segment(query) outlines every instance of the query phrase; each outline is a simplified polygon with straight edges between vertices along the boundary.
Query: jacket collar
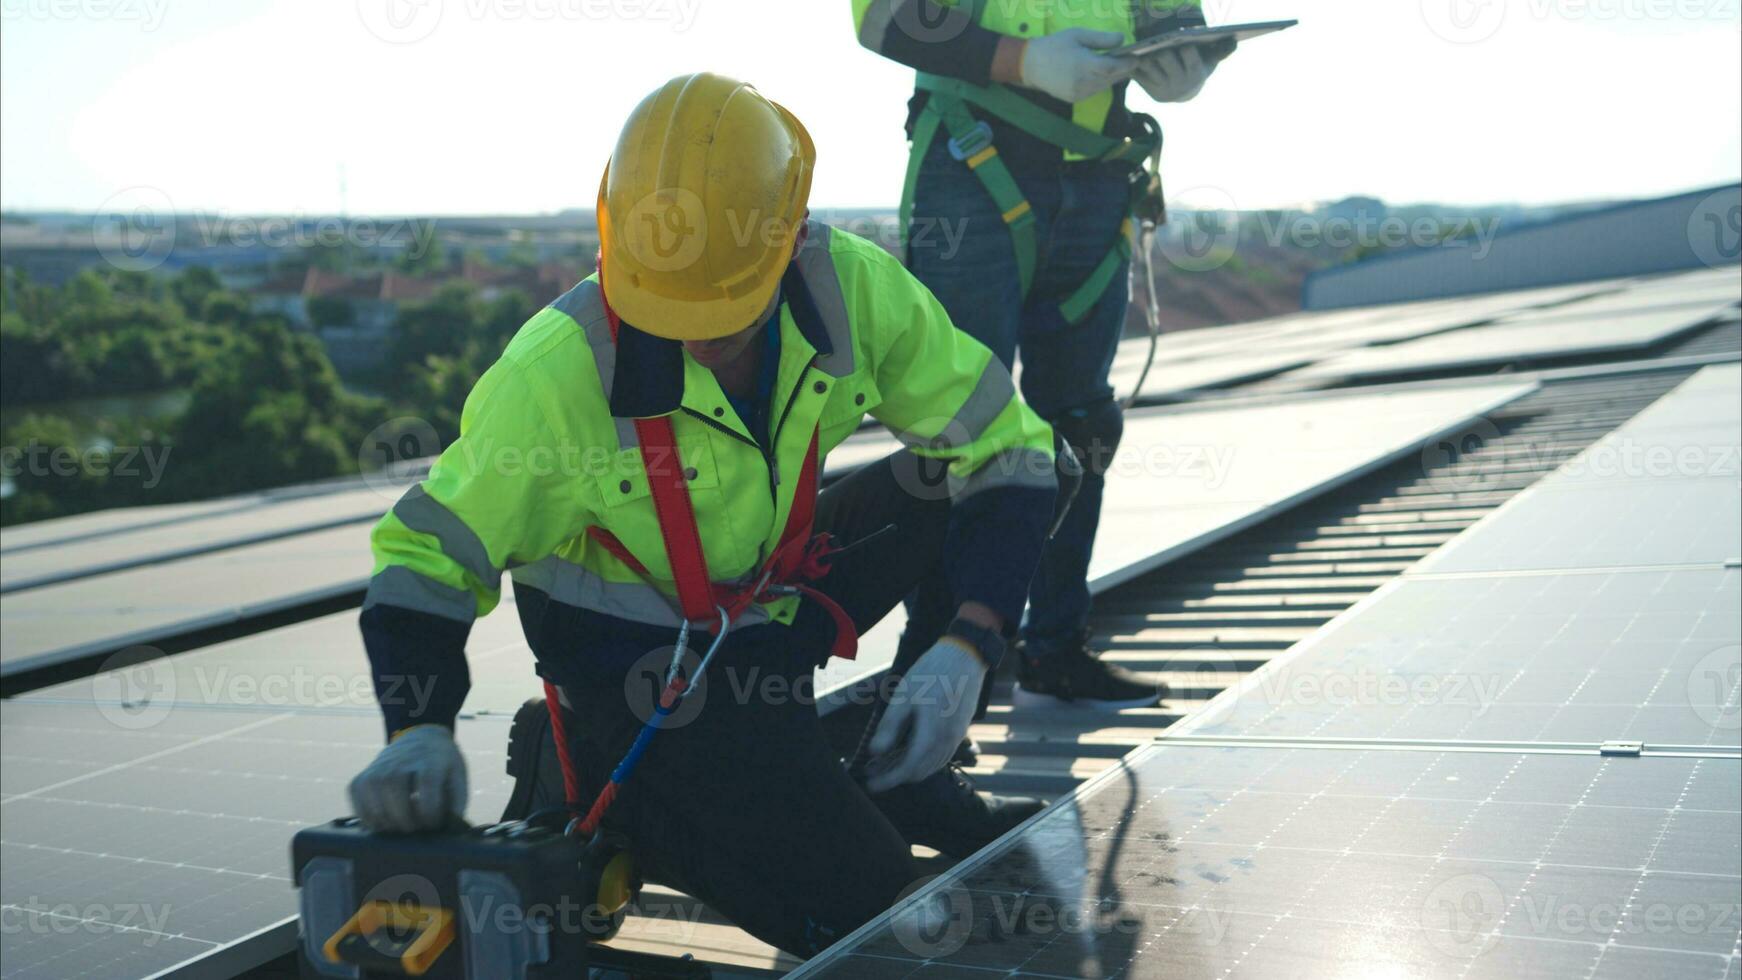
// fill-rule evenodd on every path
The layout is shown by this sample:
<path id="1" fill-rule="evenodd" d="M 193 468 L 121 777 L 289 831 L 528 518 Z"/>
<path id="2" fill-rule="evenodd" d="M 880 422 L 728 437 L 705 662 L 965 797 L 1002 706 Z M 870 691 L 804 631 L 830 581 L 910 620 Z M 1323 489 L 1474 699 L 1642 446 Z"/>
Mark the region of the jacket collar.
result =
<path id="1" fill-rule="evenodd" d="M 684 356 L 681 342 L 646 333 L 623 320 L 619 328 L 609 410 L 614 418 L 645 418 L 669 415 L 681 407 L 684 391 Z M 787 307 L 801 336 L 822 356 L 832 354 L 833 347 L 820 315 L 796 263 L 789 263 L 781 282 L 781 303 Z M 778 305 L 772 328 L 779 329 Z"/>

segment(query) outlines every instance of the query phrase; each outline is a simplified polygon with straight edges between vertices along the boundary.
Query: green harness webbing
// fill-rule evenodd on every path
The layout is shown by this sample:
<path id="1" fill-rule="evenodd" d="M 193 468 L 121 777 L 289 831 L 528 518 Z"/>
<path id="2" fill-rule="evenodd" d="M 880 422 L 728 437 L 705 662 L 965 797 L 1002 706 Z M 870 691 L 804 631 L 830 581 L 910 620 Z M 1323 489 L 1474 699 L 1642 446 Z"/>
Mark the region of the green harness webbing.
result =
<path id="1" fill-rule="evenodd" d="M 1136 115 L 1144 130 L 1138 137 L 1119 139 L 1089 130 L 1044 109 L 1002 85 L 980 86 L 949 77 L 921 72 L 916 86 L 930 95 L 915 124 L 899 216 L 904 253 L 906 248 L 919 169 L 941 124 L 948 131 L 950 155 L 966 164 L 988 192 L 1009 228 L 1017 261 L 1022 295 L 1027 296 L 1032 284 L 1038 256 L 1036 221 L 1031 205 L 992 144 L 990 126 L 970 112 L 970 104 L 1038 139 L 1085 158 L 1103 162 L 1131 159 L 1141 171 L 1146 159 L 1150 170 L 1132 181 L 1132 209 L 1137 209 L 1146 197 L 1160 194 L 1155 172 L 1162 142 L 1159 128 L 1148 115 Z M 1131 254 L 1132 223 L 1128 216 L 1121 224 L 1114 244 L 1085 280 L 1058 306 L 1066 322 L 1074 325 L 1095 305 Z"/>

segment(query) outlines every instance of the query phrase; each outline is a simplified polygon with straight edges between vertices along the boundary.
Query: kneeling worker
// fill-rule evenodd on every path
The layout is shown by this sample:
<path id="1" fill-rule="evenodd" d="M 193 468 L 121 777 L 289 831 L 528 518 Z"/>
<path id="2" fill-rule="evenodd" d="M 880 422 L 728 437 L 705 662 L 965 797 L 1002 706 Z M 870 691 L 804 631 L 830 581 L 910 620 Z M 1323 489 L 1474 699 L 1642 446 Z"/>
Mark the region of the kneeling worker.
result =
<path id="1" fill-rule="evenodd" d="M 459 440 L 374 529 L 375 571 L 360 620 L 391 740 L 350 786 L 357 814 L 373 829 L 404 832 L 441 826 L 466 805 L 465 768 L 451 731 L 470 684 L 463 650 L 472 621 L 496 605 L 501 572 L 512 567 L 517 603 L 542 675 L 565 707 L 552 718 L 523 708 L 510 739 L 511 819 L 552 800 L 592 801 L 644 723 L 633 704 L 651 662 L 664 666 L 687 619 L 692 651 L 708 650 L 728 617 L 725 640 L 603 817 L 603 826 L 628 837 L 643 876 L 698 897 L 762 940 L 803 957 L 819 951 L 892 903 L 915 878 L 910 840 L 960 854 L 988 841 L 1039 807 L 977 794 L 951 763 L 976 707 L 981 684 L 1019 618 L 1058 495 L 1051 429 L 1018 399 L 1006 368 L 986 347 L 954 328 L 940 304 L 892 257 L 870 242 L 806 219 L 815 148 L 798 120 L 746 84 L 704 73 L 671 80 L 632 111 L 600 187 L 601 270 L 528 321 L 468 397 Z M 940 567 L 954 597 L 931 624 L 909 620 L 911 632 L 941 638 L 910 654 L 873 738 L 864 787 L 829 747 L 813 702 L 791 694 Z M 891 427 L 909 447 L 816 493 L 820 461 L 869 414 Z M 566 732 L 577 793 L 543 749 L 554 720 Z M 948 466 L 935 493 L 917 471 Z M 823 558 L 820 534 L 850 550 Z M 428 692 L 414 703 L 391 692 Z M 572 466 L 575 454 L 605 466 Z"/>

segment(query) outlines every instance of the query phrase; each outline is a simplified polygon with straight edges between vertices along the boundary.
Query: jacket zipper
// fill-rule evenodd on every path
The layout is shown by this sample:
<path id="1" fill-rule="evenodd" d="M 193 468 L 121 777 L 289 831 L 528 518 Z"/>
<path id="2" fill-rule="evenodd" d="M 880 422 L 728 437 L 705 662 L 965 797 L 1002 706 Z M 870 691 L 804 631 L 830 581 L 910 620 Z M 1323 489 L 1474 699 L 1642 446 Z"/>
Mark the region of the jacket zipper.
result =
<path id="1" fill-rule="evenodd" d="M 766 446 L 709 417 L 686 406 L 682 407 L 683 412 L 734 439 L 757 448 L 764 459 L 768 474 L 772 512 L 778 513 L 778 491 L 780 476 L 775 448 L 778 444 L 779 435 L 790 413 L 816 359 L 814 354 L 802 369 L 798 382 L 792 390 L 771 432 Z M 758 548 L 757 568 L 761 566 L 766 558 L 767 545 L 765 540 Z"/>

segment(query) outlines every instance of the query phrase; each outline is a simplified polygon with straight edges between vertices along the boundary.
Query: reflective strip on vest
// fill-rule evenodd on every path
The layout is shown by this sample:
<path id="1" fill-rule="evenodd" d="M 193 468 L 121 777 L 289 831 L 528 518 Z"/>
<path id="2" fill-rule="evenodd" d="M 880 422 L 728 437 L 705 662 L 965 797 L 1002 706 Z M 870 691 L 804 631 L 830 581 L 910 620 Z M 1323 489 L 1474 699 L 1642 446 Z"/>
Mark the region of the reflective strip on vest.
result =
<path id="1" fill-rule="evenodd" d="M 795 257 L 798 267 L 833 349 L 831 353 L 816 360 L 815 366 L 826 374 L 838 378 L 849 376 L 855 368 L 855 353 L 849 315 L 838 274 L 830 250 L 831 229 L 828 225 L 814 220 L 807 223 L 808 233 L 806 241 Z"/>
<path id="2" fill-rule="evenodd" d="M 491 563 L 486 548 L 475 532 L 445 506 L 427 494 L 421 483 L 410 488 L 392 508 L 393 515 L 410 530 L 435 537 L 443 553 L 489 588 L 495 588 L 502 571 Z"/>
<path id="3" fill-rule="evenodd" d="M 989 359 L 970 395 L 936 435 L 924 437 L 903 433 L 898 434 L 904 443 L 915 449 L 942 452 L 959 449 L 979 440 L 1001 413 L 1008 407 L 1015 395 L 1014 382 L 1009 372 L 995 356 Z"/>
<path id="4" fill-rule="evenodd" d="M 468 624 L 472 623 L 476 615 L 476 600 L 472 593 L 430 579 L 403 566 L 389 565 L 371 579 L 362 608 L 364 612 L 376 605 L 389 605 L 426 613 Z"/>
<path id="5" fill-rule="evenodd" d="M 600 287 L 596 281 L 582 281 L 550 305 L 571 318 L 580 326 L 598 370 L 602 393 L 607 404 L 611 401 L 615 371 L 616 346 L 611 334 Z M 639 442 L 632 420 L 618 418 L 613 420 L 620 451 L 638 448 Z"/>
<path id="6" fill-rule="evenodd" d="M 554 601 L 634 622 L 677 629 L 683 620 L 674 599 L 646 582 L 613 582 L 581 565 L 552 556 L 513 570 L 512 577 L 516 582 L 544 591 Z M 752 606 L 733 622 L 734 628 L 769 621 L 764 608 Z"/>

